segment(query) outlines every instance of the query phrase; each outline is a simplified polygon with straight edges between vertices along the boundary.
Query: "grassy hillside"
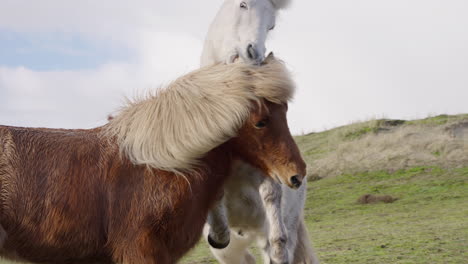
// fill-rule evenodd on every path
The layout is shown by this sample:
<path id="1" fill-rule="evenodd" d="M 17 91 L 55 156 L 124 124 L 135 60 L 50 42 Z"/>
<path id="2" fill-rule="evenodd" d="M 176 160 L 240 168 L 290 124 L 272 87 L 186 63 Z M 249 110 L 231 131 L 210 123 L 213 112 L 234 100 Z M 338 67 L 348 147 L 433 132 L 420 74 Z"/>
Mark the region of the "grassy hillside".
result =
<path id="1" fill-rule="evenodd" d="M 380 170 L 393 171 L 418 166 L 440 166 L 446 168 L 458 167 L 468 164 L 468 114 L 452 116 L 444 115 L 418 120 L 409 121 L 399 120 L 374 120 L 350 125 L 319 133 L 311 133 L 307 135 L 295 137 L 297 142 L 309 167 L 309 179 L 323 178 L 336 176 L 346 173 L 354 173 Z"/>
<path id="2" fill-rule="evenodd" d="M 305 216 L 311 237 L 321 262 L 334 264 L 343 263 L 466 263 L 468 254 L 468 115 L 447 116 L 443 115 L 414 121 L 394 120 L 374 120 L 296 137 L 297 142 L 309 167 L 308 195 Z M 182 263 L 215 263 L 203 241 Z M 389 195 L 397 200 L 392 203 L 381 202 L 368 204 L 360 204 L 357 200 L 365 194 L 380 195 Z"/>

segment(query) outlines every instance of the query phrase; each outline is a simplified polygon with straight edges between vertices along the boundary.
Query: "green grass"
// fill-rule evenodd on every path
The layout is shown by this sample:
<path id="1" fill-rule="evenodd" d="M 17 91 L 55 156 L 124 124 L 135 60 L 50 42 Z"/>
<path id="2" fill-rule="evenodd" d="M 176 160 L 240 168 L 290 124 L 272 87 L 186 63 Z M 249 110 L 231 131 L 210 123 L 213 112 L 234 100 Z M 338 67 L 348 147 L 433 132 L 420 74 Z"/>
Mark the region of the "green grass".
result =
<path id="1" fill-rule="evenodd" d="M 467 260 L 468 235 L 468 168 L 446 170 L 435 167 L 418 167 L 405 170 L 401 170 L 394 173 L 376 172 L 343 176 L 311 182 L 306 207 L 306 218 L 311 235 L 322 263 L 462 263 Z M 388 194 L 398 198 L 396 202 L 389 204 L 374 204 L 362 205 L 355 202 L 360 195 L 367 194 Z"/>
<path id="2" fill-rule="evenodd" d="M 380 171 L 342 176 L 309 182 L 305 213 L 305 217 L 310 234 L 318 255 L 322 263 L 338 264 L 343 263 L 362 263 L 366 264 L 385 263 L 463 263 L 468 259 L 468 167 L 455 169 L 444 169 L 436 167 L 416 167 L 391 173 Z M 181 263 L 216 263 L 211 256 L 204 241 Z M 387 204 L 383 203 L 362 205 L 356 202 L 361 195 L 368 194 L 387 194 L 399 198 L 396 202 Z"/>

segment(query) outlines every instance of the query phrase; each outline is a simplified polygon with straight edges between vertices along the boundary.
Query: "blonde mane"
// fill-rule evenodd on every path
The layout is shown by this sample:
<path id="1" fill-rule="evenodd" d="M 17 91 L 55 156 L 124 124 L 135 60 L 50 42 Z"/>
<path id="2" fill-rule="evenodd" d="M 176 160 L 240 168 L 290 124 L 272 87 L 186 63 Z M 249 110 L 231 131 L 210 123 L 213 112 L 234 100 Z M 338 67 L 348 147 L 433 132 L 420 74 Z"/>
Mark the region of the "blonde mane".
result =
<path id="1" fill-rule="evenodd" d="M 115 137 L 122 153 L 135 164 L 144 164 L 153 168 L 177 172 L 193 169 L 207 152 L 234 137 L 249 115 L 252 101 L 258 101 L 263 98 L 271 102 L 282 103 L 289 101 L 294 94 L 294 85 L 283 63 L 269 56 L 263 66 L 256 66 L 238 63 L 226 65 L 220 64 L 207 67 L 197 70 L 179 78 L 173 82 L 166 88 L 143 100 L 131 102 L 125 107 L 106 125 L 105 132 L 107 136 Z"/>

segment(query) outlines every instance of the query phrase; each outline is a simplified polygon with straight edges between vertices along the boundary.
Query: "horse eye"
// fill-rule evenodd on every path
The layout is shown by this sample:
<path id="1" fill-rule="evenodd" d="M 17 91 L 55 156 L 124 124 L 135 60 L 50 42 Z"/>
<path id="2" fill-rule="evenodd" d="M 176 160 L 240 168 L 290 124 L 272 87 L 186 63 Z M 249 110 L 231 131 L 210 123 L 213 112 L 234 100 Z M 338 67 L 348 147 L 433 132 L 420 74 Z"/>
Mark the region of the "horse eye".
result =
<path id="1" fill-rule="evenodd" d="M 241 2 L 240 7 L 246 9 L 247 9 L 247 5 L 246 2 Z"/>
<path id="2" fill-rule="evenodd" d="M 268 30 L 270 31 L 274 29 L 275 27 L 275 25 L 274 25 Z"/>
<path id="3" fill-rule="evenodd" d="M 268 119 L 264 119 L 260 121 L 255 124 L 255 127 L 261 129 L 259 128 L 263 128 L 266 127 L 268 123 Z"/>

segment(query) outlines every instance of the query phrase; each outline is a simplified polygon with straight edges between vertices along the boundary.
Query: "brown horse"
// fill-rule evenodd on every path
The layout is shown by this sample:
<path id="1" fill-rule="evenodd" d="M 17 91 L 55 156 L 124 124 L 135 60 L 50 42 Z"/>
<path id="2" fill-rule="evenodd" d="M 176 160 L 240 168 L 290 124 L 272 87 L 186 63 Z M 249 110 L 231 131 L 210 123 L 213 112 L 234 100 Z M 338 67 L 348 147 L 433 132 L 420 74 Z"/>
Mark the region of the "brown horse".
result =
<path id="1" fill-rule="evenodd" d="M 286 113 L 288 100 L 292 97 L 294 87 L 282 63 L 270 57 L 263 66 L 252 66 L 241 64 L 217 65 L 201 69 L 180 78 L 156 94 L 128 105 L 105 126 L 87 130 L 73 130 L 0 126 L 0 255 L 11 259 L 48 263 L 174 263 L 198 241 L 210 207 L 221 194 L 223 184 L 238 159 L 249 163 L 282 183 L 293 186 L 305 176 L 305 165 L 287 127 Z"/>

